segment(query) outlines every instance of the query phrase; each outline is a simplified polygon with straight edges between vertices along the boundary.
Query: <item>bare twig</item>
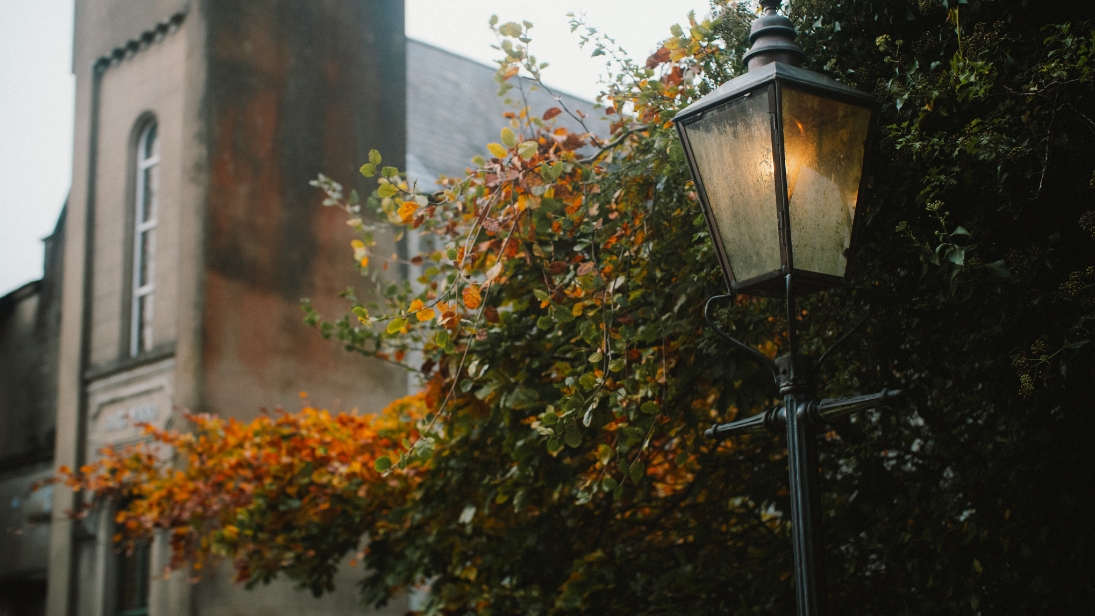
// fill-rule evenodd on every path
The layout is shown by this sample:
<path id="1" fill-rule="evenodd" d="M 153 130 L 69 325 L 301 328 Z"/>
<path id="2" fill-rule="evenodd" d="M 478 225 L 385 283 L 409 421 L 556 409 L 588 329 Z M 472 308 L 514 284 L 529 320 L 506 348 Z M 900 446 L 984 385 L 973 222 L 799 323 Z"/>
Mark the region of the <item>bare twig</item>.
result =
<path id="1" fill-rule="evenodd" d="M 1065 104 L 1069 107 L 1069 109 L 1077 115 L 1083 120 L 1085 121 L 1088 126 L 1089 130 L 1095 133 L 1095 121 L 1093 121 L 1074 107 L 1067 100 Z"/>
<path id="2" fill-rule="evenodd" d="M 1051 116 L 1051 120 L 1049 125 L 1047 134 L 1045 158 L 1038 188 L 1032 200 L 1036 200 L 1038 199 L 1043 188 L 1046 172 L 1048 168 L 1048 160 L 1053 136 L 1052 131 L 1057 108 L 1056 105 L 1056 101 L 1059 96 L 1055 97 L 1055 105 Z"/>
<path id="3" fill-rule="evenodd" d="M 621 135 L 612 141 L 603 145 L 596 153 L 586 158 L 576 161 L 581 164 L 592 164 L 607 151 L 622 143 L 631 135 L 638 132 L 648 129 L 648 125 L 636 125 L 638 126 L 625 127 Z"/>

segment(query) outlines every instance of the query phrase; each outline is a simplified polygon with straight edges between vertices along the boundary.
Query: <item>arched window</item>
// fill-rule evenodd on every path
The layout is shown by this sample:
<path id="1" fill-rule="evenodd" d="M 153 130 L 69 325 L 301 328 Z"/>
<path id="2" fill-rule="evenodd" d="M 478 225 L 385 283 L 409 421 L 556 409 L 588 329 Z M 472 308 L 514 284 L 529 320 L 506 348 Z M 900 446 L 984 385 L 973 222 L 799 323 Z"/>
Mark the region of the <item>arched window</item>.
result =
<path id="1" fill-rule="evenodd" d="M 155 285 L 155 256 L 159 187 L 159 142 L 156 122 L 152 121 L 143 129 L 137 142 L 133 269 L 130 344 L 130 355 L 135 356 L 150 351 L 153 346 L 153 304 Z"/>

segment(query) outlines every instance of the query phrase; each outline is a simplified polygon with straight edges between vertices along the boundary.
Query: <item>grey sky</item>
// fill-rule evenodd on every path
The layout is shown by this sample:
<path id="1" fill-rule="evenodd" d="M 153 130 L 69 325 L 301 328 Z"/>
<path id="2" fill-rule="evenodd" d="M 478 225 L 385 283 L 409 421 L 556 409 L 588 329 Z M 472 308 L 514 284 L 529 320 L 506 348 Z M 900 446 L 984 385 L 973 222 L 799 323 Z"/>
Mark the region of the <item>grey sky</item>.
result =
<path id="1" fill-rule="evenodd" d="M 0 296 L 42 275 L 42 238 L 51 233 L 71 182 L 74 81 L 71 72 L 73 0 L 0 0 Z M 571 34 L 567 12 L 584 13 L 586 22 L 612 37 L 635 59 L 643 61 L 659 41 L 668 37 L 671 24 L 686 23 L 690 9 L 702 19 L 710 10 L 710 0 L 558 0 L 550 3 L 528 0 L 481 0 L 458 3 L 447 0 L 406 0 L 407 34 L 411 37 L 483 62 L 489 62 L 498 56 L 487 22 L 493 13 L 503 21 L 528 21 L 534 23 L 532 50 L 538 61 L 551 63 L 544 76 L 549 86 L 590 99 L 599 92 L 598 79 L 605 71 L 604 57 L 590 59 L 590 49 L 579 50 L 577 33 Z"/>

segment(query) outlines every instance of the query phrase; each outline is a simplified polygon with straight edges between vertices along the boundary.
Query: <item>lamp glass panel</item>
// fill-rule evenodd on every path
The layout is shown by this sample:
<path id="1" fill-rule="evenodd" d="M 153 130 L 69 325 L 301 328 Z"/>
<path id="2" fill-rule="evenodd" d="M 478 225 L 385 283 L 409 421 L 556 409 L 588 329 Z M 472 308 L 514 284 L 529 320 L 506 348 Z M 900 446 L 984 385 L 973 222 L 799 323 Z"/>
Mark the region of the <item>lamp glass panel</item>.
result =
<path id="1" fill-rule="evenodd" d="M 774 185 L 771 123 L 767 90 L 761 90 L 708 111 L 702 118 L 684 126 L 693 156 L 719 235 L 736 281 L 743 281 L 781 268 L 780 243 Z"/>
<path id="2" fill-rule="evenodd" d="M 782 91 L 783 130 L 789 206 L 792 258 L 795 269 L 843 277 L 847 267 L 847 251 L 850 245 L 871 115 L 870 110 L 784 87 Z"/>

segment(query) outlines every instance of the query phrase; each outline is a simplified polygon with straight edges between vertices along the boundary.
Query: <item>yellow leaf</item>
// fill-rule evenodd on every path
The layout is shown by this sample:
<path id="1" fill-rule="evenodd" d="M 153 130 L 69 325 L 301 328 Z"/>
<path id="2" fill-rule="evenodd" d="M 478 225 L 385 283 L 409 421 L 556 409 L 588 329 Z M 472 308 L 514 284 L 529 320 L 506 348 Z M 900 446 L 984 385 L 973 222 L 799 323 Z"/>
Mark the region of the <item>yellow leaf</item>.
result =
<path id="1" fill-rule="evenodd" d="M 580 316 L 584 307 L 584 302 L 579 302 L 574 305 L 572 311 L 572 315 L 576 317 Z"/>
<path id="2" fill-rule="evenodd" d="M 413 201 L 407 201 L 400 206 L 397 213 L 398 215 L 404 223 L 408 222 L 419 206 Z"/>
<path id="3" fill-rule="evenodd" d="M 496 157 L 501 159 L 506 157 L 508 153 L 507 149 L 500 144 L 494 143 L 490 143 L 487 147 L 490 152 Z"/>
<path id="4" fill-rule="evenodd" d="M 354 250 L 354 259 L 360 261 L 365 260 L 367 265 L 367 249 L 364 243 L 360 240 L 355 239 L 351 243 Z"/>
<path id="5" fill-rule="evenodd" d="M 420 321 L 426 321 L 430 320 L 434 318 L 436 313 L 432 308 L 425 308 L 427 309 L 416 311 L 416 318 Z"/>

